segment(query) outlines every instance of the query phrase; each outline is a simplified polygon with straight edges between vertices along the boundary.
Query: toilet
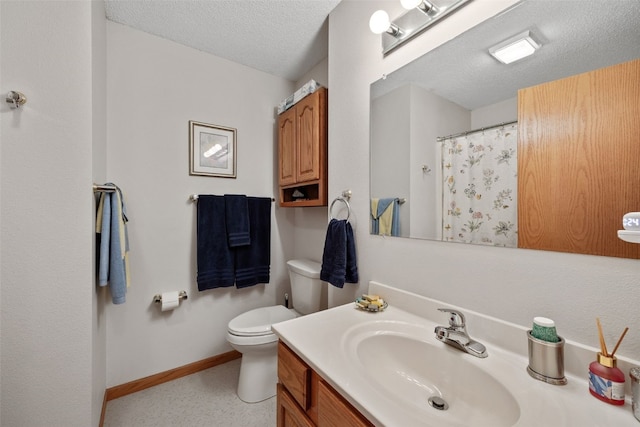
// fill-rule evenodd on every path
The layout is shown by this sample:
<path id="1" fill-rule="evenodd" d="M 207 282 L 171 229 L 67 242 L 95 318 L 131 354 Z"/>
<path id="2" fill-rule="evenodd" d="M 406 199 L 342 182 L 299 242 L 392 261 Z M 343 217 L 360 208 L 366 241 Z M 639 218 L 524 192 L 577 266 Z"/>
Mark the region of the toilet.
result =
<path id="1" fill-rule="evenodd" d="M 294 308 L 287 308 L 281 305 L 258 308 L 239 315 L 229 322 L 228 327 L 227 340 L 233 348 L 242 354 L 240 372 L 237 393 L 240 399 L 249 403 L 253 403 L 265 400 L 276 394 L 277 373 L 277 346 L 278 338 L 271 330 L 271 325 L 303 315 L 319 311 L 321 307 L 323 283 L 320 279 L 320 263 L 308 260 L 291 260 L 287 262 L 291 287 L 291 302 Z"/>

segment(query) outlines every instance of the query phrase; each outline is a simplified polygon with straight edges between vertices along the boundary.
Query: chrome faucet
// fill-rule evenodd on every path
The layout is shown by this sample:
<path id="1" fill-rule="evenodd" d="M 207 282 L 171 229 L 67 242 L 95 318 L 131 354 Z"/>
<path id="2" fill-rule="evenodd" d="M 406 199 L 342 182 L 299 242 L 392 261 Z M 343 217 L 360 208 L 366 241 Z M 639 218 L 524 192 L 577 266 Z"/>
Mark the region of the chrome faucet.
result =
<path id="1" fill-rule="evenodd" d="M 437 339 L 460 350 L 477 357 L 484 358 L 488 356 L 486 349 L 484 345 L 470 338 L 466 331 L 465 318 L 463 314 L 457 310 L 445 308 L 439 308 L 438 310 L 450 314 L 449 321 L 449 327 L 437 326 L 434 331 Z"/>

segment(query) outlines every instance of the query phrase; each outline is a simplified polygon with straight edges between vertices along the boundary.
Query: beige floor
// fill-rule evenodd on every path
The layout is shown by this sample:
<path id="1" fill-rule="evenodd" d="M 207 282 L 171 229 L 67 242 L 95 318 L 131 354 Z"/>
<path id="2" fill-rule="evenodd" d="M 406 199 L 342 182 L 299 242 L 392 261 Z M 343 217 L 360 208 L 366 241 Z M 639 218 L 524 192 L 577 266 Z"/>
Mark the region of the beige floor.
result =
<path id="1" fill-rule="evenodd" d="M 158 427 L 181 426 L 246 427 L 276 427 L 276 397 L 258 403 L 248 404 L 240 400 L 235 394 L 240 364 L 240 358 L 222 365 L 212 368 L 120 398 L 109 401 L 106 408 L 104 427 L 138 427 L 151 426 Z"/>

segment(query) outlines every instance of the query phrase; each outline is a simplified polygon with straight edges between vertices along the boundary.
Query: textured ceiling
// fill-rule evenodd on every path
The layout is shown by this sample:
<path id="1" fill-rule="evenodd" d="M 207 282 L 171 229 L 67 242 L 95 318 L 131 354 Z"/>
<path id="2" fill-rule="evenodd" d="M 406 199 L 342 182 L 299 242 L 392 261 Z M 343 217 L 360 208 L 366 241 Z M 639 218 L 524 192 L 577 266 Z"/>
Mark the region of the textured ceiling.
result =
<path id="1" fill-rule="evenodd" d="M 578 0 L 524 0 L 510 9 L 482 23 L 440 47 L 375 83 L 372 87 L 372 99 L 410 82 L 423 87 L 470 110 L 517 96 L 518 89 L 638 58 L 640 57 L 640 0 L 612 0 L 608 1 Z M 544 45 L 532 56 L 508 65 L 501 64 L 488 54 L 488 48 L 526 30 L 531 30 Z"/>
<path id="2" fill-rule="evenodd" d="M 341 0 L 105 0 L 105 6 L 108 19 L 253 68 L 294 81 L 299 78 L 327 56 L 328 46 L 328 15 Z"/>

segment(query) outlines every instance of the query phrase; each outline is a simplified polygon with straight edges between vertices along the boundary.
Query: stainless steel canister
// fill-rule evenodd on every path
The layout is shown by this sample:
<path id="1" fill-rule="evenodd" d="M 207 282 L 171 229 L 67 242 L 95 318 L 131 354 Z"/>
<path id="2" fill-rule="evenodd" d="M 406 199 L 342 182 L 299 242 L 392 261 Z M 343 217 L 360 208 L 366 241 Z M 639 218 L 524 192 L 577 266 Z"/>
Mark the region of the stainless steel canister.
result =
<path id="1" fill-rule="evenodd" d="M 629 373 L 631 380 L 631 384 L 633 400 L 632 407 L 633 413 L 636 419 L 640 421 L 640 367 L 631 368 Z"/>
<path id="2" fill-rule="evenodd" d="M 568 382 L 564 374 L 564 347 L 565 341 L 562 337 L 558 336 L 559 342 L 550 342 L 541 340 L 534 337 L 530 330 L 527 332 L 528 342 L 529 365 L 527 368 L 528 373 L 534 378 L 555 385 L 563 385 Z"/>

